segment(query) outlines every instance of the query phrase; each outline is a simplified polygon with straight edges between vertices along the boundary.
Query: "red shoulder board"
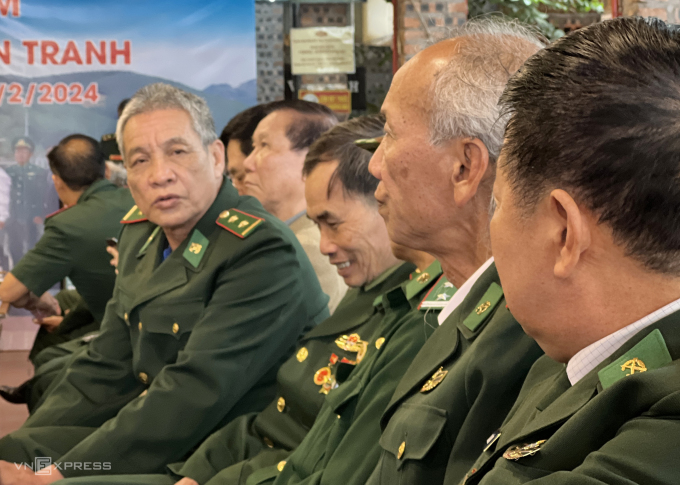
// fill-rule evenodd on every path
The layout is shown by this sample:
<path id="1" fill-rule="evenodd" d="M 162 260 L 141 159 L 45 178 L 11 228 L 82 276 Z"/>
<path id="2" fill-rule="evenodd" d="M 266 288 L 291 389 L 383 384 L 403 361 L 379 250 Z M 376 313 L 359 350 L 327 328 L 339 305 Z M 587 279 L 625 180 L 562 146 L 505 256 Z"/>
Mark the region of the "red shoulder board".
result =
<path id="1" fill-rule="evenodd" d="M 144 221 L 148 220 L 139 209 L 137 205 L 134 205 L 130 210 L 124 217 L 121 221 L 121 223 L 126 224 L 130 224 Z"/>
<path id="2" fill-rule="evenodd" d="M 46 216 L 45 215 L 45 220 L 46 220 L 58 214 L 67 210 L 73 206 L 65 206 L 58 210 Z"/>
<path id="3" fill-rule="evenodd" d="M 243 239 L 252 234 L 253 230 L 261 224 L 265 220 L 263 219 L 235 209 L 231 209 L 221 212 L 216 222 L 218 225 L 230 232 Z"/>

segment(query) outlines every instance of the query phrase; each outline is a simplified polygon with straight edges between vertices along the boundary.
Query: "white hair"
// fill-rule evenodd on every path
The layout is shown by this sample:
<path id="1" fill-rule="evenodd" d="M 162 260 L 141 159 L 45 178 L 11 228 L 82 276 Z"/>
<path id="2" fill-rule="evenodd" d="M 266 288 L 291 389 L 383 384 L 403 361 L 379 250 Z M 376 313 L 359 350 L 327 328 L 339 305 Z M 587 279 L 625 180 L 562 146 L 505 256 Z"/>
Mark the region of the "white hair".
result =
<path id="1" fill-rule="evenodd" d="M 438 73 L 432 86 L 430 124 L 431 140 L 434 145 L 457 137 L 472 137 L 480 139 L 486 147 L 493 162 L 498 158 L 508 117 L 502 118 L 498 101 L 510 76 L 523 64 L 526 59 L 545 46 L 544 42 L 537 32 L 517 21 L 486 17 L 473 20 L 454 30 L 445 41 L 465 37 L 465 41 L 458 44 L 458 51 L 453 59 Z"/>
<path id="2" fill-rule="evenodd" d="M 164 83 L 155 83 L 146 86 L 137 91 L 127 104 L 117 123 L 116 138 L 120 152 L 124 156 L 123 131 L 127 123 L 133 116 L 157 110 L 170 109 L 178 109 L 186 111 L 191 119 L 194 131 L 199 135 L 205 148 L 218 138 L 215 128 L 215 124 L 206 101 L 201 97 Z"/>

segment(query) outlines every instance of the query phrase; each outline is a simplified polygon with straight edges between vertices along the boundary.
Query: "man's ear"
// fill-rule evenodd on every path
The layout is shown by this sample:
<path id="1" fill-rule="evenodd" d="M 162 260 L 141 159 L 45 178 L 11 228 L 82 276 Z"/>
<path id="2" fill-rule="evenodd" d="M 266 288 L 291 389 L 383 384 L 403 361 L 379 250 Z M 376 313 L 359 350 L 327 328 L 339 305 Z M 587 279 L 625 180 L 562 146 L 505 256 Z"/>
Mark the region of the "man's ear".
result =
<path id="1" fill-rule="evenodd" d="M 550 227 L 552 232 L 551 238 L 556 249 L 556 259 L 554 269 L 555 276 L 559 278 L 567 278 L 572 274 L 580 260 L 582 253 L 591 246 L 591 231 L 588 224 L 589 219 L 570 195 L 563 190 L 557 189 L 550 192 L 549 203 L 549 216 L 553 223 Z"/>
<path id="2" fill-rule="evenodd" d="M 454 188 L 454 201 L 458 207 L 462 207 L 466 204 L 474 197 L 478 190 L 479 186 L 486 174 L 489 164 L 489 154 L 488 150 L 482 141 L 477 138 L 464 138 L 457 140 L 453 148 L 455 157 L 453 166 L 452 181 Z"/>
<path id="3" fill-rule="evenodd" d="M 55 190 L 61 190 L 65 185 L 62 179 L 57 175 L 53 173 L 51 177 L 55 187 Z"/>
<path id="4" fill-rule="evenodd" d="M 223 142 L 217 138 L 208 148 L 208 152 L 212 159 L 214 173 L 216 177 L 222 177 L 225 171 L 225 148 Z"/>

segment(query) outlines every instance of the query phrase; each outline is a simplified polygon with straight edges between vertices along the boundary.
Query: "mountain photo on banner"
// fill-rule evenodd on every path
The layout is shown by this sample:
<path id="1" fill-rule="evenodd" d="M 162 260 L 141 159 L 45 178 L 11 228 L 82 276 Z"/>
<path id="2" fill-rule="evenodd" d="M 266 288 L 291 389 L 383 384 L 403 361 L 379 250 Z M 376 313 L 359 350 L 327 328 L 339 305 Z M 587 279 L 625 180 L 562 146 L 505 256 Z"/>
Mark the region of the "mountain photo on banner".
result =
<path id="1" fill-rule="evenodd" d="M 250 0 L 77 0 L 2 0 L 0 11 L 0 167 L 14 164 L 13 139 L 28 136 L 35 143 L 34 163 L 46 166 L 46 150 L 68 134 L 81 133 L 97 138 L 115 131 L 118 104 L 144 86 L 156 82 L 168 83 L 203 97 L 210 106 L 218 133 L 235 114 L 256 102 L 255 1 Z M 20 7 L 20 12 L 12 11 L 15 4 Z"/>

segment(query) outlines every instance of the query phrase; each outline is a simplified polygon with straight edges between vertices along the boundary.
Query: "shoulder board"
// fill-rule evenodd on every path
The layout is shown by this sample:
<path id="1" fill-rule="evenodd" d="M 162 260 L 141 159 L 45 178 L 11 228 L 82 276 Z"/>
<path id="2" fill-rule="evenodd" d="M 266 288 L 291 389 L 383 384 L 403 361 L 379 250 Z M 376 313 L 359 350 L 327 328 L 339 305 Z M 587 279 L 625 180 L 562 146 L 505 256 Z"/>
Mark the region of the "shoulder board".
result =
<path id="1" fill-rule="evenodd" d="M 418 306 L 418 309 L 443 309 L 449 302 L 458 289 L 450 282 L 443 274 L 440 279 L 435 283 L 425 296 Z"/>
<path id="2" fill-rule="evenodd" d="M 255 228 L 259 226 L 265 219 L 260 218 L 235 209 L 231 209 L 221 212 L 216 222 L 218 225 L 237 236 L 243 239 L 252 234 Z"/>
<path id="3" fill-rule="evenodd" d="M 120 223 L 126 224 L 130 224 L 144 221 L 148 220 L 139 209 L 137 205 L 134 205 L 130 210 L 123 218 Z"/>
<path id="4" fill-rule="evenodd" d="M 123 161 L 123 157 L 121 155 L 117 154 L 110 154 L 108 160 L 116 162 L 121 162 Z"/>
<path id="5" fill-rule="evenodd" d="M 665 341 L 662 334 L 658 328 L 644 338 L 632 348 L 618 359 L 599 371 L 598 376 L 603 389 L 606 389 L 615 383 L 627 376 L 659 368 L 670 364 L 672 360 Z"/>
<path id="6" fill-rule="evenodd" d="M 410 279 L 405 285 L 404 290 L 407 299 L 411 300 L 419 294 L 424 289 L 430 286 L 442 273 L 441 265 L 438 261 L 434 261 L 428 268 L 421 272 L 415 272 L 411 274 Z"/>
<path id="7" fill-rule="evenodd" d="M 486 321 L 503 297 L 503 289 L 498 284 L 494 282 L 489 287 L 482 297 L 477 303 L 472 311 L 461 324 L 469 331 L 474 333 L 481 329 L 482 324 Z"/>
<path id="8" fill-rule="evenodd" d="M 66 206 L 62 208 L 46 216 L 45 215 L 45 220 L 46 220 L 54 216 L 71 208 L 73 206 Z"/>

